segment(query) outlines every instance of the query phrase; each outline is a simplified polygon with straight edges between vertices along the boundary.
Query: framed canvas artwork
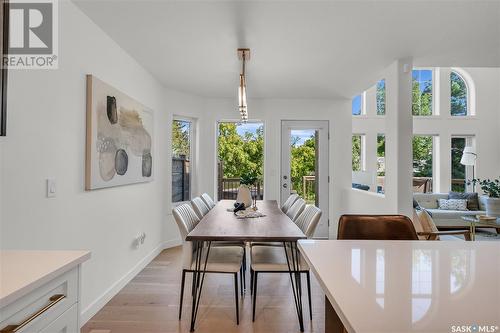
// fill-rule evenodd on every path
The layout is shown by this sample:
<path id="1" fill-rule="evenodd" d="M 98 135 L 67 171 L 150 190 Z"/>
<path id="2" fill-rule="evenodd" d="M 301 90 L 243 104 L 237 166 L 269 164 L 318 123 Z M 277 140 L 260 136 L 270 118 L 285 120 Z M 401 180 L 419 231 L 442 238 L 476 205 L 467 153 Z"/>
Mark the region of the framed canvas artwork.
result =
<path id="1" fill-rule="evenodd" d="M 153 111 L 121 92 L 92 75 L 87 75 L 87 127 L 86 150 L 86 177 L 85 186 L 86 190 L 91 190 L 150 181 L 153 179 L 153 161 L 154 157 L 153 142 L 153 132 L 154 122 Z"/>

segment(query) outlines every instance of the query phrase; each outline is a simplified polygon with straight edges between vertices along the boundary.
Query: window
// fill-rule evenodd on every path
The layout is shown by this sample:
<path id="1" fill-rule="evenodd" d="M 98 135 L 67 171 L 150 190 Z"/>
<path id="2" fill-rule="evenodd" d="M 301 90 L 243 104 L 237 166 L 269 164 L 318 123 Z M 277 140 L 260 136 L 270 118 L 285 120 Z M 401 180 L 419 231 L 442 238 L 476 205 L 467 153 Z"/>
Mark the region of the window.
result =
<path id="1" fill-rule="evenodd" d="M 378 134 L 377 137 L 377 193 L 385 193 L 385 172 L 386 168 L 385 163 L 385 142 L 386 144 L 385 134 Z"/>
<path id="2" fill-rule="evenodd" d="M 357 134 L 352 136 L 352 171 L 363 171 L 364 169 L 363 161 L 364 147 L 364 135 L 359 135 Z"/>
<path id="3" fill-rule="evenodd" d="M 381 79 L 383 80 L 378 81 L 376 85 L 376 111 L 377 115 L 385 115 L 386 113 L 386 94 L 385 79 Z"/>
<path id="4" fill-rule="evenodd" d="M 468 179 L 468 171 L 466 166 L 461 164 L 461 160 L 463 153 L 464 148 L 467 146 L 472 146 L 473 137 L 470 136 L 466 137 L 452 137 L 451 140 L 451 190 L 457 192 L 466 192 L 466 179 Z"/>
<path id="5" fill-rule="evenodd" d="M 362 94 L 355 96 L 352 101 L 352 115 L 353 115 L 357 116 L 362 114 Z"/>
<path id="6" fill-rule="evenodd" d="M 415 116 L 429 116 L 433 114 L 433 71 L 428 69 L 414 69 L 412 73 L 412 114 Z"/>
<path id="7" fill-rule="evenodd" d="M 190 176 L 192 168 L 191 162 L 192 160 L 192 122 L 188 120 L 174 119 L 172 125 L 172 203 L 181 202 L 190 200 L 191 196 L 191 178 Z"/>
<path id="8" fill-rule="evenodd" d="M 433 136 L 414 136 L 412 144 L 413 144 L 413 184 L 415 192 L 432 192 L 433 162 L 433 143 L 434 139 Z"/>
<path id="9" fill-rule="evenodd" d="M 235 200 L 241 177 L 251 177 L 256 179 L 256 186 L 255 190 L 258 195 L 258 199 L 263 199 L 264 151 L 264 124 L 260 122 L 249 122 L 245 123 L 231 122 L 218 122 L 218 129 L 217 147 L 218 169 L 218 200 L 226 199 Z"/>
<path id="10" fill-rule="evenodd" d="M 450 101 L 451 107 L 450 111 L 452 116 L 468 116 L 468 91 L 467 86 L 464 79 L 457 73 L 452 71 L 450 74 L 450 84 L 451 94 Z"/>

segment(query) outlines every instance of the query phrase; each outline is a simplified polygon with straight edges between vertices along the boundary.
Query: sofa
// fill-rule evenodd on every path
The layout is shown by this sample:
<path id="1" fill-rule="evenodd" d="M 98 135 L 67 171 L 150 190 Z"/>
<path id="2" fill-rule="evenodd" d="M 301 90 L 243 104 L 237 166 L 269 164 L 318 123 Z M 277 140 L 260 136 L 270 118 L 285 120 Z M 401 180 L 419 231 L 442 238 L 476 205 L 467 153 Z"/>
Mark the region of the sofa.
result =
<path id="1" fill-rule="evenodd" d="M 435 224 L 440 229 L 452 229 L 455 227 L 469 227 L 469 223 L 465 221 L 461 221 L 461 217 L 470 215 L 473 216 L 486 214 L 485 203 L 486 197 L 479 196 L 479 206 L 480 210 L 476 211 L 466 210 L 468 211 L 446 210 L 442 210 L 438 208 L 438 199 L 448 199 L 449 195 L 448 193 L 414 193 L 413 197 L 420 207 L 424 208 L 431 214 Z"/>

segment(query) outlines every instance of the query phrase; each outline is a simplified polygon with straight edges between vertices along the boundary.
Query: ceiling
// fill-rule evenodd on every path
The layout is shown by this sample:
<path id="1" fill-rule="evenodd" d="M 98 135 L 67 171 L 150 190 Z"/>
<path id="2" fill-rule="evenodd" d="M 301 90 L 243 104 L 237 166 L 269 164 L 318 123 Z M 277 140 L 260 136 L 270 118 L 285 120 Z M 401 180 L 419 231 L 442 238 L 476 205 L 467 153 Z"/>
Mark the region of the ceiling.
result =
<path id="1" fill-rule="evenodd" d="M 349 98 L 375 82 L 381 70 L 398 58 L 412 56 L 417 66 L 451 66 L 500 67 L 500 2 L 464 1 L 279 1 L 274 2 L 256 1 L 109 1 L 73 0 L 79 7 L 123 48 L 167 87 L 207 97 L 235 98 L 240 66 L 236 53 L 238 47 L 251 47 L 251 59 L 247 66 L 247 81 L 249 98 Z"/>

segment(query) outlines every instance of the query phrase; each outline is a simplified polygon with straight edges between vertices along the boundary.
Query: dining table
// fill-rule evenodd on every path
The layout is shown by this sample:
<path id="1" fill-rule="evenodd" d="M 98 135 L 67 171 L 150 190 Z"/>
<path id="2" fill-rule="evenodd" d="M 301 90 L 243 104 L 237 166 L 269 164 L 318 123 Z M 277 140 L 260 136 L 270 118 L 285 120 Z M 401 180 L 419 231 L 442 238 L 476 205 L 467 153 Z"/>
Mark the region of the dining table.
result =
<path id="1" fill-rule="evenodd" d="M 300 329 L 303 333 L 304 327 L 302 309 L 302 293 L 300 271 L 300 255 L 297 245 L 297 241 L 306 237 L 299 227 L 285 214 L 281 210 L 276 200 L 264 200 L 256 202 L 257 211 L 261 213 L 261 217 L 249 217 L 239 216 L 233 213 L 234 201 L 230 200 L 221 200 L 207 213 L 187 236 L 186 241 L 192 241 L 195 257 L 195 268 L 193 274 L 193 282 L 191 320 L 190 330 L 194 331 L 199 304 L 208 260 L 212 243 L 220 241 L 243 242 L 278 242 L 282 243 L 287 262 L 294 301 Z"/>

